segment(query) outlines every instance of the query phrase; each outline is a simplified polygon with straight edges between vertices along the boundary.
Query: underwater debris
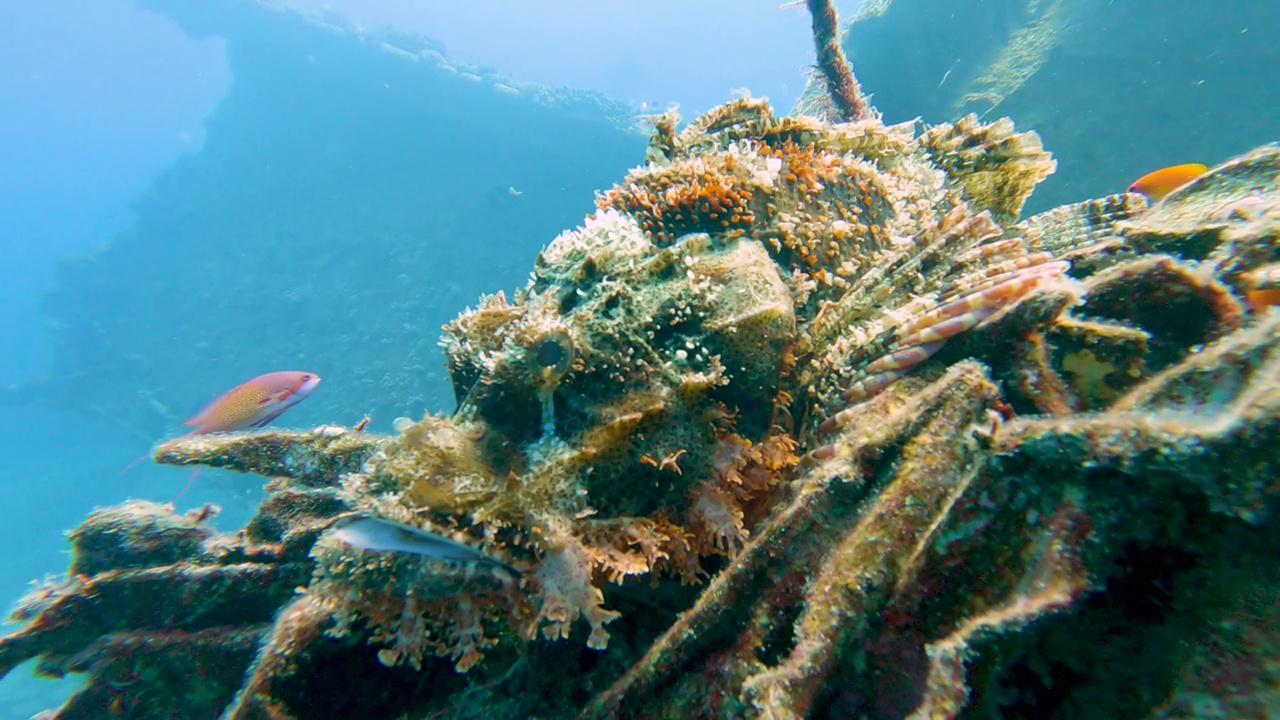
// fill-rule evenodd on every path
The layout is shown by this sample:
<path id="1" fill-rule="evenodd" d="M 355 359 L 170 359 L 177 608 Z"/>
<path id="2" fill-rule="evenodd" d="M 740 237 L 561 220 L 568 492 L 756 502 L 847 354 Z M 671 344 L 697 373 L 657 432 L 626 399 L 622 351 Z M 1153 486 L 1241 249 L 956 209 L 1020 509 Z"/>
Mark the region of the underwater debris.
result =
<path id="1" fill-rule="evenodd" d="M 356 470 L 386 442 L 386 437 L 347 429 L 339 426 L 323 426 L 310 431 L 270 430 L 253 433 L 228 433 L 179 437 L 160 444 L 152 452 L 155 463 L 173 465 L 199 465 L 291 481 L 304 487 L 323 487 L 335 485 L 340 474 Z"/>
<path id="2" fill-rule="evenodd" d="M 243 682 L 246 670 L 280 608 L 309 577 L 308 548 L 337 515 L 346 511 L 333 490 L 281 490 L 267 499 L 247 528 L 234 535 L 219 535 L 198 516 L 175 513 L 172 508 L 141 500 L 93 512 L 71 535 L 73 562 L 65 580 L 34 588 L 11 618 L 25 626 L 0 640 L 0 675 L 30 658 L 38 657 L 37 673 L 51 677 L 83 672 L 87 682 L 51 717 L 108 717 L 113 714 L 139 718 L 182 717 L 218 717 Z"/>
<path id="3" fill-rule="evenodd" d="M 1262 148 L 1215 168 L 1151 206 L 1132 193 L 1086 201 L 1017 221 L 1028 194 L 1055 166 L 1035 135 L 971 118 L 929 128 L 774 117 L 764 100 L 736 99 L 677 130 L 674 111 L 658 119 L 648 161 L 598 198 L 598 211 L 548 244 L 518 292 L 486 296 L 446 326 L 441 342 L 458 402 L 457 412 L 398 423 L 393 437 L 334 428 L 181 438 L 156 448 L 157 462 L 220 466 L 273 478 L 263 508 L 241 533 L 226 535 L 153 503 L 98 510 L 71 536 L 76 552 L 68 578 L 36 589 L 14 617 L 26 625 L 0 641 L 0 671 L 37 656 L 41 674 L 86 673 L 88 681 L 59 717 L 120 705 L 138 717 L 164 717 L 182 697 L 203 693 L 191 717 L 783 717 L 838 716 L 892 717 L 1145 715 L 1184 683 L 1188 657 L 1120 642 L 1159 629 L 1202 637 L 1172 620 L 1229 610 L 1235 602 L 1182 582 L 1234 547 L 1258 563 L 1275 556 L 1280 442 L 1280 317 L 1267 301 L 1279 263 L 1277 148 Z M 1047 689 L 1037 668 L 1072 668 Z M 1104 665 L 1118 654 L 1132 677 Z M 334 695 L 357 680 L 363 692 Z"/>

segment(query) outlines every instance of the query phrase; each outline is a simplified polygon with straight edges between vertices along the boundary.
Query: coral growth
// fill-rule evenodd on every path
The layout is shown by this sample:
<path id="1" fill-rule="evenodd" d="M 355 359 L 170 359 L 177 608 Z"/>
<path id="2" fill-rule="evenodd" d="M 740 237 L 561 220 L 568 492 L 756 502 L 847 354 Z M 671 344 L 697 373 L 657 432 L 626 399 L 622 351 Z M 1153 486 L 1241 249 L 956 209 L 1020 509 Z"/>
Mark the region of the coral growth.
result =
<path id="1" fill-rule="evenodd" d="M 1028 194 L 1054 167 L 1035 135 L 973 118 L 928 128 L 773 117 L 764 101 L 741 98 L 677 129 L 674 113 L 658 118 L 647 163 L 600 197 L 597 212 L 547 245 L 526 287 L 486 297 L 445 326 L 442 343 L 458 402 L 456 413 L 399 421 L 394 437 L 338 429 L 182 438 L 156 449 L 159 462 L 224 466 L 274 478 L 265 507 L 242 534 L 219 537 L 162 509 L 135 504 L 96 513 L 72 537 L 78 551 L 68 581 L 38 590 L 19 612 L 27 627 L 0 642 L 3 669 L 37 655 L 44 673 L 87 670 L 92 680 L 75 702 L 99 702 L 123 686 L 138 717 L 158 716 L 187 681 L 208 692 L 198 715 L 234 717 L 834 717 L 1079 716 L 1085 707 L 1121 717 L 1152 711 L 1172 691 L 1184 667 L 1153 651 L 1132 660 L 1143 693 L 1121 692 L 1101 664 L 1109 654 L 1068 639 L 1140 639 L 1196 598 L 1184 575 L 1243 535 L 1255 560 L 1276 552 L 1275 478 L 1280 470 L 1280 316 L 1267 300 L 1277 274 L 1277 147 L 1263 148 L 1220 166 L 1150 209 L 1138 196 L 1102 197 L 1016 222 Z M 489 565 L 358 549 L 324 530 L 349 514 L 373 515 L 437 533 L 500 561 Z M 83 652 L 106 645 L 145 666 L 87 665 Z M 229 655 L 205 686 L 183 670 Z M 1182 594 L 1166 602 L 1149 598 L 1172 581 Z M 160 612 L 130 609 L 141 591 Z M 1216 599 L 1203 612 L 1228 611 L 1232 598 Z"/>
<path id="2" fill-rule="evenodd" d="M 65 580 L 34 588 L 11 618 L 28 624 L 0 641 L 0 672 L 6 673 L 27 658 L 39 657 L 38 673 L 50 676 L 84 672 L 90 679 L 53 717 L 215 717 L 230 703 L 278 610 L 308 578 L 307 548 L 343 507 L 331 490 L 280 490 L 269 499 L 246 529 L 234 537 L 216 535 L 206 521 L 213 513 L 207 508 L 184 515 L 153 503 L 137 501 L 95 512 L 72 534 L 72 566 Z"/>

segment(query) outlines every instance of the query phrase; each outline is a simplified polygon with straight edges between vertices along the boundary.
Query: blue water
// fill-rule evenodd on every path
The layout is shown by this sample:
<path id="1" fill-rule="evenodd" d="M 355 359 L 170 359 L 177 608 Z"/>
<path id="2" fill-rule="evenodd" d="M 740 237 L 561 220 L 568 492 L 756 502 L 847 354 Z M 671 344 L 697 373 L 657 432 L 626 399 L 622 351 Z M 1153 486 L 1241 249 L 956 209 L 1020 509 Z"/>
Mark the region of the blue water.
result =
<path id="1" fill-rule="evenodd" d="M 136 232 L 137 208 L 146 216 L 153 183 L 203 150 L 207 121 L 235 81 L 221 36 L 193 38 L 171 19 L 126 0 L 17 0 L 0 4 L 0 342 L 0 388 L 45 378 L 54 370 L 53 313 L 41 310 L 50 291 L 75 295 L 67 275 L 58 280 L 56 263 L 110 248 L 122 233 Z M 483 4 L 383 2 L 296 2 L 298 8 L 334 12 L 359 26 L 391 26 L 442 40 L 449 57 L 529 82 L 589 88 L 638 106 L 663 108 L 678 102 L 687 117 L 723 101 L 738 87 L 769 96 L 784 108 L 793 103 L 804 83 L 798 71 L 809 59 L 808 17 L 801 9 L 782 11 L 771 1 L 728 12 L 720 2 L 626 4 L 538 3 L 537 16 Z M 119 470 L 156 440 L 179 431 L 178 421 L 229 385 L 267 370 L 322 362 L 314 354 L 277 358 L 254 354 L 258 344 L 238 329 L 257 322 L 264 334 L 291 332 L 254 298 L 243 305 L 228 297 L 202 320 L 201 332 L 221 339 L 215 353 L 178 368 L 189 350 L 164 331 L 130 339 L 141 358 L 162 358 L 166 377 L 191 375 L 180 388 L 153 387 L 146 376 L 81 389 L 55 403 L 0 404 L 0 480 L 6 492 L 0 507 L 0 535 L 10 543 L 0 563 L 0 603 L 12 605 L 32 580 L 66 571 L 65 533 L 91 509 L 136 497 L 170 500 L 188 477 L 183 471 L 142 464 L 121 477 Z M 561 228 L 571 227 L 590 209 L 590 188 L 606 186 L 640 158 L 644 138 L 637 138 L 635 151 L 592 162 L 570 210 L 539 219 L 537 232 L 512 239 L 508 261 L 466 262 L 467 243 L 424 249 L 431 266 L 414 284 L 443 286 L 423 326 L 433 349 L 435 329 L 483 292 L 522 282 L 533 254 Z M 180 292 L 202 297 L 216 269 L 192 263 L 236 262 L 239 252 L 214 250 L 195 261 L 179 254 L 133 257 L 120 284 L 175 282 Z M 76 681 L 35 680 L 21 667 L 0 683 L 0 720 L 23 719 L 61 702 Z M 205 472 L 182 505 L 214 500 L 225 508 L 217 524 L 234 528 L 251 514 L 260 482 L 228 473 Z M 413 158 L 413 163 L 482 163 L 451 174 L 454 183 L 472 178 L 483 210 L 495 192 L 485 167 L 511 164 L 511 158 L 471 159 Z M 445 408 L 449 393 L 434 348 L 422 365 L 435 384 L 396 411 L 412 414 Z M 328 359 L 321 394 L 371 370 Z M 348 271 L 367 274 L 367 283 L 405 282 L 403 268 L 388 260 Z M 336 399 L 302 407 L 287 419 L 302 425 L 355 419 L 325 417 Z M 236 173 L 237 183 L 270 178 L 276 171 L 250 154 Z M 303 293 L 307 266 L 259 269 L 266 284 L 288 275 Z M 513 182 L 536 199 L 549 175 L 527 167 Z M 297 339 L 304 349 L 347 342 L 338 324 L 332 338 Z M 105 319 L 156 310 L 122 303 L 104 312 Z M 138 411 L 127 419 L 101 405 L 99 397 L 123 398 L 118 404 Z M 302 127 L 341 121 L 300 113 L 293 121 Z M 679 9 L 689 21 L 672 32 L 664 20 Z M 534 33 L 529 28 L 551 16 L 556 32 Z M 307 205 L 331 200 L 303 197 L 294 211 L 306 215 Z M 354 398 L 347 414 L 357 415 L 370 409 Z M 394 118 L 356 117 L 345 122 L 394 122 Z M 394 413 L 382 412 L 376 420 L 388 428 Z M 299 252 L 318 252 L 300 235 Z M 210 197 L 193 197 L 191 204 L 216 203 Z M 431 196 L 432 188 L 415 187 L 413 194 Z"/>
<path id="2" fill-rule="evenodd" d="M 190 41 L 161 16 L 135 10 L 127 0 L 74 0 L 50 3 L 21 1 L 0 6 L 0 175 L 0 345 L 0 385 L 20 382 L 48 371 L 52 350 L 38 306 L 53 280 L 54 261 L 105 242 L 129 222 L 129 204 L 165 166 L 183 153 L 198 152 L 203 134 L 201 122 L 230 82 L 219 40 Z M 76 525 L 88 509 L 163 490 L 170 481 L 150 469 L 117 479 L 122 446 L 137 448 L 137 443 L 91 415 L 30 405 L 0 408 L 0 478 L 6 497 L 0 508 L 0 527 L 11 548 L 0 565 L 0 599 L 8 608 L 30 580 L 65 571 L 63 531 Z M 30 682 L 21 668 L 0 685 L 0 718 L 25 718 L 52 704 L 75 683 Z"/>

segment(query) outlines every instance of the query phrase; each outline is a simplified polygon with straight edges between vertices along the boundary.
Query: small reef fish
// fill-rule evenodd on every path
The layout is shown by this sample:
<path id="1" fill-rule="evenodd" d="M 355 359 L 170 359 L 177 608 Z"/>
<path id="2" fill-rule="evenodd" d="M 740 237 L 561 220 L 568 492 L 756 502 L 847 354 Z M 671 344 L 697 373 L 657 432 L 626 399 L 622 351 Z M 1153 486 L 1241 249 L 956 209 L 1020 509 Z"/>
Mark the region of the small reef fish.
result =
<path id="1" fill-rule="evenodd" d="M 1207 172 L 1208 166 L 1198 163 L 1187 163 L 1162 168 L 1151 172 L 1139 178 L 1129 186 L 1128 191 L 1144 195 L 1154 202 L 1161 200 L 1172 191 L 1194 180 Z"/>
<path id="2" fill-rule="evenodd" d="M 206 405 L 200 412 L 182 423 L 194 428 L 181 437 L 263 427 L 309 396 L 322 379 L 317 374 L 303 371 L 278 371 L 257 376 L 223 393 Z M 121 470 L 121 475 L 150 456 L 150 451 L 132 461 Z M 199 473 L 198 469 L 180 493 L 178 498 L 189 488 Z"/>
<path id="3" fill-rule="evenodd" d="M 261 428 L 309 396 L 322 379 L 314 373 L 295 371 L 278 371 L 258 376 L 227 391 L 213 400 L 194 416 L 182 422 L 195 428 L 186 435 L 195 435 L 219 432 L 228 432 L 250 428 Z"/>
<path id="4" fill-rule="evenodd" d="M 364 516 L 340 525 L 331 532 L 334 537 L 345 544 L 364 550 L 380 552 L 396 552 L 414 554 L 438 560 L 478 565 L 485 565 L 502 569 L 516 577 L 522 574 L 518 569 L 468 546 L 419 528 L 379 518 Z"/>
<path id="5" fill-rule="evenodd" d="M 1251 290 L 1246 292 L 1246 300 L 1252 310 L 1260 310 L 1267 307 L 1276 306 L 1280 306 L 1280 288 L 1267 288 Z"/>

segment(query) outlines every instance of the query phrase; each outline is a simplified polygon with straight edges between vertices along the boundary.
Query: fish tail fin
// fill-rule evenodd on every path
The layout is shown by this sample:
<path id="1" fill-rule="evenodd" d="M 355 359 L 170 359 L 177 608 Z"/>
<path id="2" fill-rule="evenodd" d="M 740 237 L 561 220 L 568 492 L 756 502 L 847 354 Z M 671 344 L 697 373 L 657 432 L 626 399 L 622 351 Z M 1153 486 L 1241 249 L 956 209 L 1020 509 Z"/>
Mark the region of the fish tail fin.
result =
<path id="1" fill-rule="evenodd" d="M 198 467 L 197 469 L 193 471 L 188 481 L 174 498 L 172 502 L 175 505 L 186 492 L 191 488 L 201 471 Z"/>
<path id="2" fill-rule="evenodd" d="M 118 476 L 121 477 L 134 467 L 143 461 L 149 459 L 151 456 L 151 450 L 134 459 L 127 464 L 119 471 Z"/>

